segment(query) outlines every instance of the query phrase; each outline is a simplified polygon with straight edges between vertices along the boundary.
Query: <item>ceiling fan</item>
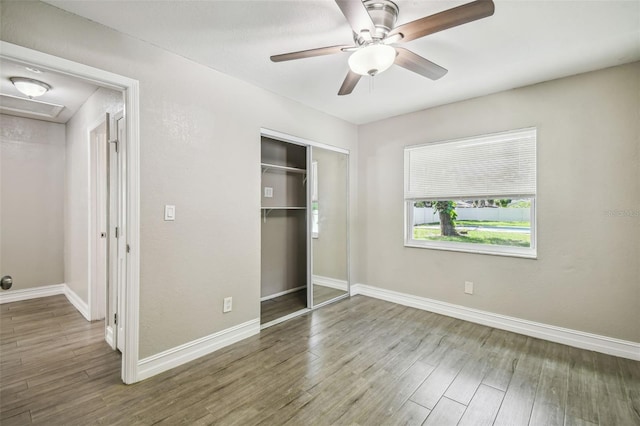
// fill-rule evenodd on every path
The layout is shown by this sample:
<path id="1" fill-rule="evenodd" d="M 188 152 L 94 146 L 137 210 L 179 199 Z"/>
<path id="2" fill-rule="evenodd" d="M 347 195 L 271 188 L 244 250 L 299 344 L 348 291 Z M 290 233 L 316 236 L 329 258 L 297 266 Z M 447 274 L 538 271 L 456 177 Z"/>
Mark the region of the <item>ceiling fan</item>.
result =
<path id="1" fill-rule="evenodd" d="M 332 54 L 343 52 L 353 52 L 349 58 L 349 71 L 337 95 L 346 95 L 351 93 L 363 75 L 375 76 L 395 64 L 435 81 L 445 75 L 448 70 L 404 48 L 395 45 L 413 40 L 431 34 L 493 15 L 494 11 L 494 4 L 492 0 L 478 0 L 395 27 L 399 9 L 395 3 L 389 0 L 334 0 L 353 29 L 354 46 L 342 45 L 325 47 L 270 56 L 271 61 L 278 62 Z"/>

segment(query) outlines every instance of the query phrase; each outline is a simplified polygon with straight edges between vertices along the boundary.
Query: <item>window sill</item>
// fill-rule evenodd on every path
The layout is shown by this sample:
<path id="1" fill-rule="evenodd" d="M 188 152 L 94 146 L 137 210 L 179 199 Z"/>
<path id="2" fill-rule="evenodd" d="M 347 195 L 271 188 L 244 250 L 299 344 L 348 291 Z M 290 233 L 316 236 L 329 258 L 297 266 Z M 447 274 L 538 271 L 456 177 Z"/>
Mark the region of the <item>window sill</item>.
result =
<path id="1" fill-rule="evenodd" d="M 449 251 L 498 256 L 523 258 L 537 260 L 537 251 L 534 249 L 519 249 L 501 247 L 499 248 L 485 245 L 475 246 L 470 246 L 462 244 L 430 243 L 420 242 L 414 240 L 405 242 L 404 247 L 415 248 Z"/>

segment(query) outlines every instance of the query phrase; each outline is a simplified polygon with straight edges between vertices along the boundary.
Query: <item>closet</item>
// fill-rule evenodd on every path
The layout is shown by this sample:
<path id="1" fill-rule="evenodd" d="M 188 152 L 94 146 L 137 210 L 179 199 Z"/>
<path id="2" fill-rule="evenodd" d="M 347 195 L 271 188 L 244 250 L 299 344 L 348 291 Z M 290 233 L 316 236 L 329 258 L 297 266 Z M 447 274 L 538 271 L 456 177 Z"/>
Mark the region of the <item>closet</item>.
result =
<path id="1" fill-rule="evenodd" d="M 262 177 L 261 282 L 261 323 L 265 324 L 309 307 L 308 295 L 307 216 L 307 147 L 263 137 L 261 142 L 262 164 Z"/>
<path id="2" fill-rule="evenodd" d="M 313 308 L 348 296 L 348 152 L 338 148 L 317 144 L 264 129 L 261 138 L 261 326 L 269 326 L 306 312 Z"/>

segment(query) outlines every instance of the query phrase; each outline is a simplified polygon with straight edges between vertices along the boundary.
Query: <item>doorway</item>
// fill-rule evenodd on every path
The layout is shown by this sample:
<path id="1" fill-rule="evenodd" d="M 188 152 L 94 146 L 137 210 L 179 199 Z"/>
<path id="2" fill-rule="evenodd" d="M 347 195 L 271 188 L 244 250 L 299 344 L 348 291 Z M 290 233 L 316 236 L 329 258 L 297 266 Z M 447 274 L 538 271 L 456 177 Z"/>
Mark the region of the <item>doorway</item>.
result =
<path id="1" fill-rule="evenodd" d="M 121 379 L 126 383 L 137 382 L 139 294 L 139 120 L 139 107 L 138 82 L 129 78 L 12 44 L 0 41 L 0 58 L 21 63 L 27 66 L 73 77 L 120 93 L 124 99 L 124 110 L 120 122 L 116 122 L 113 128 L 119 142 L 117 160 L 120 166 L 117 174 L 121 191 L 118 195 L 115 215 L 118 219 L 118 226 L 113 230 L 117 240 L 117 272 L 115 276 L 119 293 L 116 305 L 118 310 L 117 314 L 116 344 L 122 353 Z M 99 316 L 102 303 L 99 296 L 100 290 L 96 290 L 93 295 L 88 295 L 90 287 L 85 292 L 85 306 L 92 304 L 90 312 L 82 312 L 85 317 Z M 87 280 L 91 280 L 95 265 L 89 265 Z M 85 250 L 94 251 L 89 238 L 85 246 Z M 87 149 L 86 168 L 88 174 L 90 158 Z M 90 132 L 99 128 L 99 124 L 91 129 L 85 129 L 90 139 Z M 87 211 L 88 226 L 92 222 L 91 213 Z M 95 257 L 89 256 L 87 263 L 95 263 Z M 87 184 L 86 190 L 91 194 L 90 184 Z M 96 270 L 96 275 L 105 274 Z M 93 136 L 98 137 L 99 130 Z"/>

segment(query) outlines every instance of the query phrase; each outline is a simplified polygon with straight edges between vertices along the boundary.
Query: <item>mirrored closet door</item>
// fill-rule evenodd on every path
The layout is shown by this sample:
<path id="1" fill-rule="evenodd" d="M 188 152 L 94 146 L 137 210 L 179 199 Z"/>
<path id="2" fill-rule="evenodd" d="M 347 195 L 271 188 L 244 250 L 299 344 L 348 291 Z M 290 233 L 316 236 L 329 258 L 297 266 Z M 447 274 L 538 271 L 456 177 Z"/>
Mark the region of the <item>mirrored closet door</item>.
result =
<path id="1" fill-rule="evenodd" d="M 312 306 L 318 306 L 348 295 L 349 291 L 348 258 L 348 154 L 318 147 L 311 147 L 310 184 L 310 197 L 312 272 Z"/>

